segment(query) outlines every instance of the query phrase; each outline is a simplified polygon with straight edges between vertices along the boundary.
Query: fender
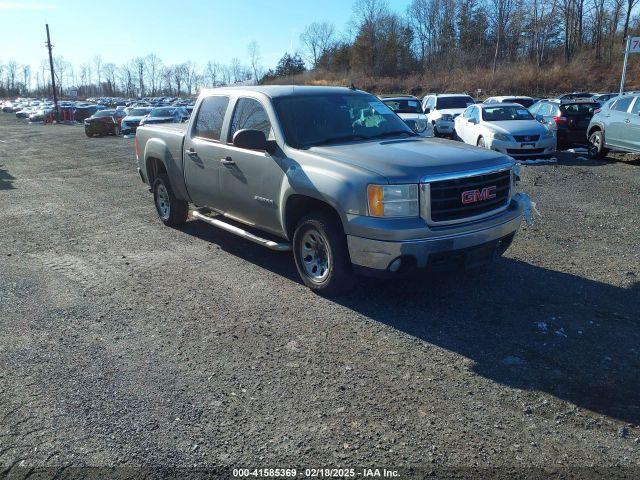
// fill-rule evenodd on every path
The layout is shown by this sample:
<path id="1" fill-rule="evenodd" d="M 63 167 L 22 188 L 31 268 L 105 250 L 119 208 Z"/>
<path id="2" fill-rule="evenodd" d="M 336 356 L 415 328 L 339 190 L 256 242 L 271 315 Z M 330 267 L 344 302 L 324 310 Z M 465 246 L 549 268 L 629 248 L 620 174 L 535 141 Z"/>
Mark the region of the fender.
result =
<path id="1" fill-rule="evenodd" d="M 146 142 L 144 150 L 144 157 L 145 161 L 144 165 L 145 175 L 148 179 L 147 164 L 148 158 L 155 158 L 161 161 L 164 165 L 175 196 L 179 199 L 191 202 L 185 183 L 183 168 L 182 141 L 180 151 L 173 153 L 165 141 L 160 138 L 153 137 Z"/>

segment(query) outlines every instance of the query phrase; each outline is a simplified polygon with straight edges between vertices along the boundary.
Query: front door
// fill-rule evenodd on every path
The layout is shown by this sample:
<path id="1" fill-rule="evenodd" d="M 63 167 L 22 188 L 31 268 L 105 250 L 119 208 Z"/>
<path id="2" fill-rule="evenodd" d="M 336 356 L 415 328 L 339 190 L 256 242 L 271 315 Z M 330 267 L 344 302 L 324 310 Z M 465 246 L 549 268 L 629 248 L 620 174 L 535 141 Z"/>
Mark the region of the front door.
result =
<path id="1" fill-rule="evenodd" d="M 626 128 L 626 142 L 629 148 L 637 152 L 640 152 L 640 96 L 637 96 L 628 116 L 628 122 Z"/>
<path id="2" fill-rule="evenodd" d="M 220 142 L 220 138 L 227 108 L 229 103 L 229 97 L 215 95 L 204 98 L 195 114 L 194 121 L 184 143 L 184 172 L 187 189 L 192 200 L 197 206 L 205 206 L 223 212 L 223 205 L 220 188 L 220 180 L 221 160 L 225 155 L 225 145 Z"/>
<path id="3" fill-rule="evenodd" d="M 232 145 L 233 135 L 240 130 L 247 129 L 263 131 L 268 139 L 273 139 L 270 119 L 264 107 L 256 98 L 239 98 L 236 103 L 229 127 L 229 132 L 225 149 L 225 159 L 220 174 L 221 188 L 225 215 L 275 233 L 280 233 L 282 229 L 278 212 L 279 194 L 284 175 L 279 159 L 266 152 L 238 148 Z"/>

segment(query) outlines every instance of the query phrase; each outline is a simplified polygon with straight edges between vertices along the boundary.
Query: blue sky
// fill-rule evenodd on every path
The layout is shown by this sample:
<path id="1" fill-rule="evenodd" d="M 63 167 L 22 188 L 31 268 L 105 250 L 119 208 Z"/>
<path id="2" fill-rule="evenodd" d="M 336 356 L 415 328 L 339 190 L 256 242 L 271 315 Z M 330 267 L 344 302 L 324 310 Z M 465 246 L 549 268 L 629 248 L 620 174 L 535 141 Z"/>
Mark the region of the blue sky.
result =
<path id="1" fill-rule="evenodd" d="M 353 0 L 124 0 L 24 0 L 0 1 L 0 61 L 12 60 L 37 67 L 46 56 L 44 23 L 49 23 L 55 52 L 77 66 L 99 54 L 105 62 L 122 63 L 134 57 L 154 53 L 167 64 L 191 60 L 202 66 L 209 60 L 227 63 L 235 57 L 247 64 L 247 46 L 253 40 L 259 43 L 263 67 L 272 68 L 285 51 L 300 49 L 299 37 L 305 25 L 315 21 L 328 21 L 333 23 L 338 31 L 345 31 L 352 14 Z M 404 11 L 410 0 L 390 0 L 389 5 L 393 11 Z"/>

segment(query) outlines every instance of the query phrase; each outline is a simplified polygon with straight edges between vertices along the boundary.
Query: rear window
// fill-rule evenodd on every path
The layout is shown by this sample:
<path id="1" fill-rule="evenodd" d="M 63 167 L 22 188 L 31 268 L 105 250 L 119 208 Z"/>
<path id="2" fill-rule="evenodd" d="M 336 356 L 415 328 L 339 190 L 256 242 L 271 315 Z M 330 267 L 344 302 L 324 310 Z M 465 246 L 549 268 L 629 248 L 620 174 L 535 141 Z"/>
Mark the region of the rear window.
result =
<path id="1" fill-rule="evenodd" d="M 198 112 L 194 130 L 194 136 L 214 140 L 219 140 L 224 119 L 227 108 L 229 102 L 229 98 L 225 96 L 212 96 L 204 99 Z"/>
<path id="2" fill-rule="evenodd" d="M 560 109 L 563 114 L 570 115 L 582 115 L 589 116 L 593 115 L 595 109 L 600 108 L 600 105 L 596 103 L 578 103 L 576 104 L 564 104 L 560 106 Z"/>
<path id="3" fill-rule="evenodd" d="M 383 100 L 383 104 L 384 103 L 392 110 L 396 113 L 423 113 L 423 111 L 419 101 L 410 99 L 395 99 L 393 100 Z"/>
<path id="4" fill-rule="evenodd" d="M 436 104 L 437 109 L 463 109 L 470 105 L 477 103 L 470 97 L 437 97 Z"/>
<path id="5" fill-rule="evenodd" d="M 504 100 L 504 103 L 517 103 L 525 107 L 526 108 L 528 108 L 533 105 L 534 101 L 530 98 L 513 97 Z"/>

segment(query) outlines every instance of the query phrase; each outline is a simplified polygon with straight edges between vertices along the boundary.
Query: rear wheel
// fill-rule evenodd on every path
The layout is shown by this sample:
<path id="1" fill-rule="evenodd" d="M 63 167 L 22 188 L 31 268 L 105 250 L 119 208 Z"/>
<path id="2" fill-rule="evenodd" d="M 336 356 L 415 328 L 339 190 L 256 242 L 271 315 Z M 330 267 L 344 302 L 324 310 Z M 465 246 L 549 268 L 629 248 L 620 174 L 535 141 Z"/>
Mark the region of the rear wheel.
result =
<path id="1" fill-rule="evenodd" d="M 295 231 L 293 241 L 294 258 L 298 272 L 305 285 L 315 292 L 330 295 L 344 293 L 352 289 L 354 285 L 354 276 L 349 256 L 346 238 L 339 219 L 334 215 L 323 212 L 316 212 L 303 217 L 298 224 Z"/>
<path id="2" fill-rule="evenodd" d="M 186 221 L 188 216 L 188 203 L 176 198 L 171 188 L 169 180 L 166 174 L 163 173 L 158 175 L 154 182 L 153 187 L 154 202 L 158 214 L 162 222 L 167 226 L 176 227 L 183 225 Z"/>
<path id="3" fill-rule="evenodd" d="M 590 134 L 589 141 L 589 150 L 588 150 L 590 158 L 601 158 L 605 156 L 609 152 L 604 146 L 604 136 L 602 131 L 598 130 Z"/>

